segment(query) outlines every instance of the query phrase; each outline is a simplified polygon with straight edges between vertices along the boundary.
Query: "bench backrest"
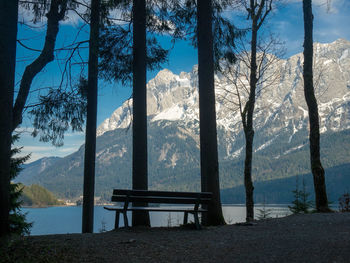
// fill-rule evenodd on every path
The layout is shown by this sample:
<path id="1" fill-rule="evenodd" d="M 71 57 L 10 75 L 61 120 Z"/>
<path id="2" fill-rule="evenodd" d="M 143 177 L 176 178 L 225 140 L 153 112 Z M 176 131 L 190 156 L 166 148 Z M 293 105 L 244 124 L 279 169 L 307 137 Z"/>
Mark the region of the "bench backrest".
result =
<path id="1" fill-rule="evenodd" d="M 211 201 L 212 197 L 212 193 L 208 192 L 182 192 L 160 191 L 136 190 L 114 189 L 112 199 L 113 202 L 137 202 L 156 203 L 179 204 L 207 204 Z"/>

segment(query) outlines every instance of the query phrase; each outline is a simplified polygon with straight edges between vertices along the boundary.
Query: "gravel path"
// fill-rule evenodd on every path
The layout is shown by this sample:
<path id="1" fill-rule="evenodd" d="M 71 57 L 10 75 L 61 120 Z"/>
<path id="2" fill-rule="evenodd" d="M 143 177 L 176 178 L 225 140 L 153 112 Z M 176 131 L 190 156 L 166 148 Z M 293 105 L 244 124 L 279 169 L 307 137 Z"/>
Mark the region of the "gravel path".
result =
<path id="1" fill-rule="evenodd" d="M 138 228 L 130 230 L 123 229 L 99 234 L 81 234 L 36 236 L 29 237 L 11 246 L 8 251 L 12 255 L 5 260 L 15 262 L 136 262 L 338 262 L 350 262 L 350 213 L 333 213 L 329 214 L 294 215 L 283 218 L 259 221 L 253 226 L 229 225 L 218 227 L 209 227 L 199 231 L 186 228 Z"/>

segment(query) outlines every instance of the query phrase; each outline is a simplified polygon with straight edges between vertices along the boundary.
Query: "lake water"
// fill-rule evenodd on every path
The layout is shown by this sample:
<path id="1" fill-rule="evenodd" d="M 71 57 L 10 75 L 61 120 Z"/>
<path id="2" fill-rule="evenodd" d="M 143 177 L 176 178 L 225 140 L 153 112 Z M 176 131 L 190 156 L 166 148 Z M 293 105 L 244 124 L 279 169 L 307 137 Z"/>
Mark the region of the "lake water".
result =
<path id="1" fill-rule="evenodd" d="M 31 208 L 22 208 L 23 212 L 27 213 L 27 222 L 33 222 L 33 226 L 31 229 L 31 235 L 59 234 L 74 233 L 81 233 L 82 223 L 82 206 L 70 206 L 66 207 Z M 114 229 L 114 222 L 115 212 L 105 210 L 102 206 L 95 206 L 94 213 L 94 232 L 99 232 L 103 229 L 107 231 Z M 158 226 L 175 226 L 181 224 L 183 220 L 183 213 L 151 212 L 150 215 L 151 224 L 153 227 Z M 245 206 L 241 205 L 223 205 L 223 213 L 227 223 L 231 224 L 245 221 Z M 265 207 L 271 212 L 270 217 L 282 217 L 290 214 L 287 206 L 279 205 L 269 205 Z M 255 206 L 255 216 L 259 215 L 259 209 L 263 208 L 260 206 Z M 193 221 L 192 215 L 189 215 L 189 221 Z M 120 216 L 120 224 L 123 225 L 123 220 Z M 130 213 L 129 220 L 132 218 Z"/>

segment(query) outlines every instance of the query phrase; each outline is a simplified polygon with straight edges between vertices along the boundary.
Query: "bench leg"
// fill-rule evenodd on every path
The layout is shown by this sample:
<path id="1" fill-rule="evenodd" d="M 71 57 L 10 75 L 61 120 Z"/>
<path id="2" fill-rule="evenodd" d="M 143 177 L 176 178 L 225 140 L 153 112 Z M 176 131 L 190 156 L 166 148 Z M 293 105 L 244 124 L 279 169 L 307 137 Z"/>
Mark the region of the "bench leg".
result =
<path id="1" fill-rule="evenodd" d="M 201 229 L 201 227 L 199 221 L 198 212 L 195 212 L 193 213 L 195 221 L 196 229 Z"/>
<path id="2" fill-rule="evenodd" d="M 114 227 L 116 230 L 119 226 L 119 222 L 120 212 L 118 211 L 116 211 L 115 220 L 115 225 Z"/>
<path id="3" fill-rule="evenodd" d="M 129 228 L 127 215 L 127 211 L 124 211 L 123 214 L 124 222 L 124 226 L 127 228 Z"/>
<path id="4" fill-rule="evenodd" d="M 186 225 L 188 222 L 188 213 L 186 210 L 184 213 L 183 225 Z"/>

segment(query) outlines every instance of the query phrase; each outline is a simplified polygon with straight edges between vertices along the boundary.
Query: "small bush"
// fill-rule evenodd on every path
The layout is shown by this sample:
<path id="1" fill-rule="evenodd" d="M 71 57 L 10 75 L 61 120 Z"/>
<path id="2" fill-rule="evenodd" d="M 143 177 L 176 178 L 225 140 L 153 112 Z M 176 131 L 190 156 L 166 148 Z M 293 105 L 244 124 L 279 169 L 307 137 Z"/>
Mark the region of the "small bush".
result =
<path id="1" fill-rule="evenodd" d="M 339 199 L 339 211 L 342 212 L 350 212 L 350 197 L 349 193 L 346 193 L 342 195 Z"/>
<path id="2" fill-rule="evenodd" d="M 263 199 L 262 208 L 257 210 L 259 211 L 257 212 L 259 212 L 257 216 L 259 220 L 261 220 L 271 218 L 272 212 L 272 210 L 267 208 L 266 203 L 265 193 Z"/>
<path id="3" fill-rule="evenodd" d="M 309 209 L 312 208 L 312 202 L 308 200 L 308 198 L 310 194 L 306 192 L 306 187 L 304 178 L 303 176 L 302 186 L 302 190 L 299 190 L 298 176 L 296 179 L 296 188 L 293 192 L 295 198 L 292 202 L 293 205 L 292 206 L 288 206 L 289 210 L 294 214 L 301 213 L 309 213 Z"/>

